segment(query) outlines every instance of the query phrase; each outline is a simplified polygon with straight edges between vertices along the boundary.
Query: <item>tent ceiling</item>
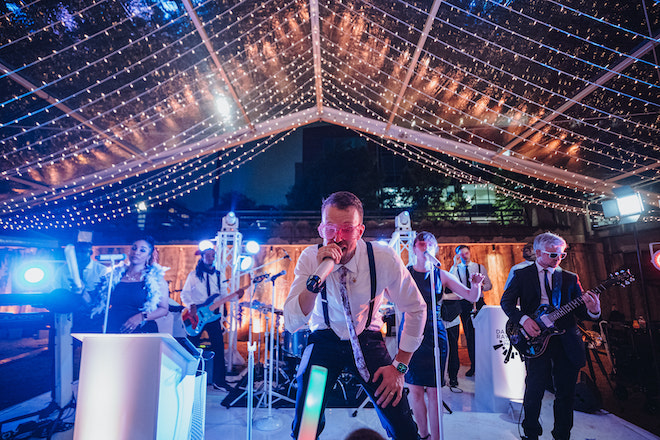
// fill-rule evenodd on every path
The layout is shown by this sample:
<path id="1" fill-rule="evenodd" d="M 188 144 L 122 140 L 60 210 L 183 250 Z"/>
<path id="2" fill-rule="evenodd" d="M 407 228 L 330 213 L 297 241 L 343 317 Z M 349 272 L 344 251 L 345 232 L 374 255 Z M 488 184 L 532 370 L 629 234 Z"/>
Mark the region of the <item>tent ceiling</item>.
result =
<path id="1" fill-rule="evenodd" d="M 589 5 L 579 1 L 453 0 L 449 1 L 287 0 L 242 1 L 144 0 L 49 1 L 0 2 L 0 166 L 3 227 L 50 222 L 64 215 L 62 225 L 93 219 L 97 209 L 104 217 L 132 211 L 138 200 L 161 204 L 210 181 L 278 142 L 295 128 L 320 120 L 341 125 L 434 170 L 468 182 L 488 183 L 503 193 L 534 203 L 583 212 L 618 185 L 631 185 L 657 207 L 660 196 L 660 70 L 658 66 L 660 2 L 649 0 L 606 0 Z"/>

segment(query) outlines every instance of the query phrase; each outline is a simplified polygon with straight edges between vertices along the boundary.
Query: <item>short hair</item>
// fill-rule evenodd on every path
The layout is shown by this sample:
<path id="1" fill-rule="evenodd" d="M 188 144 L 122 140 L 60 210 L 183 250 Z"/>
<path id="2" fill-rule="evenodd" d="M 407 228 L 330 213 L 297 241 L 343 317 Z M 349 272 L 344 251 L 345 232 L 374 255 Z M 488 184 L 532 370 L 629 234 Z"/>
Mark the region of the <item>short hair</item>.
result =
<path id="1" fill-rule="evenodd" d="M 344 440 L 385 440 L 379 433 L 369 428 L 359 428 L 350 433 Z"/>
<path id="2" fill-rule="evenodd" d="M 437 241 L 435 237 L 432 233 L 426 231 L 422 231 L 418 233 L 417 234 L 413 242 L 413 247 L 415 246 L 417 242 L 422 241 L 429 243 L 437 247 Z"/>
<path id="3" fill-rule="evenodd" d="M 544 251 L 547 246 L 557 245 L 566 247 L 567 245 L 566 241 L 560 236 L 550 232 L 546 232 L 536 236 L 534 240 L 533 246 L 535 251 L 538 250 Z"/>
<path id="4" fill-rule="evenodd" d="M 455 253 L 457 254 L 464 248 L 470 249 L 469 246 L 463 244 L 458 246 L 455 249 Z"/>
<path id="5" fill-rule="evenodd" d="M 347 191 L 341 191 L 330 194 L 322 203 L 321 211 L 322 213 L 329 206 L 333 206 L 341 210 L 346 210 L 351 207 L 354 207 L 357 211 L 362 222 L 363 218 L 363 207 L 362 203 L 358 197 L 352 193 Z"/>

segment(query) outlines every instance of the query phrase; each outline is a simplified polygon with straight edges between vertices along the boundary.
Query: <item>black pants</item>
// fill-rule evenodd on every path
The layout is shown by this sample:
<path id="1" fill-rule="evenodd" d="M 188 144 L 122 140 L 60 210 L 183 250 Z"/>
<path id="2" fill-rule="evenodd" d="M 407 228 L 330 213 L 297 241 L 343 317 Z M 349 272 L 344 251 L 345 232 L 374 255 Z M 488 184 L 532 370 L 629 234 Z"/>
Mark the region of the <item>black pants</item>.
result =
<path id="1" fill-rule="evenodd" d="M 474 369 L 475 365 L 475 331 L 472 320 L 472 316 L 473 304 L 466 300 L 460 300 L 462 308 L 462 311 L 460 315 L 466 340 L 468 353 L 471 365 L 470 369 Z M 477 312 L 485 305 L 483 298 L 479 298 L 476 304 Z"/>
<path id="2" fill-rule="evenodd" d="M 460 326 L 458 324 L 451 327 L 446 328 L 447 333 L 447 337 L 449 349 L 448 358 L 448 373 L 450 380 L 457 380 L 457 377 L 460 366 L 460 363 L 458 349 L 458 342 L 460 330 Z"/>
<path id="3" fill-rule="evenodd" d="M 556 336 L 550 340 L 545 353 L 537 358 L 526 360 L 527 377 L 523 405 L 525 415 L 522 425 L 526 436 L 533 438 L 540 436 L 542 431 L 539 419 L 542 401 L 546 387 L 548 377 L 551 373 L 555 390 L 555 398 L 553 407 L 554 417 L 554 428 L 552 432 L 553 438 L 559 440 L 568 440 L 570 436 L 570 431 L 573 425 L 573 409 L 575 390 L 579 368 L 573 364 L 567 356 L 560 338 Z"/>
<path id="4" fill-rule="evenodd" d="M 226 371 L 224 353 L 224 347 L 223 332 L 219 320 L 205 324 L 202 331 L 206 331 L 208 335 L 212 350 L 215 354 L 213 358 L 213 383 L 220 385 L 226 385 Z M 201 331 L 200 334 L 189 338 L 195 346 L 199 346 L 201 338 Z"/>
<path id="5" fill-rule="evenodd" d="M 297 377 L 298 388 L 296 399 L 296 411 L 292 427 L 292 437 L 297 438 L 300 427 L 311 366 L 315 365 L 322 366 L 328 369 L 328 373 L 317 434 L 319 436 L 325 426 L 324 412 L 328 394 L 332 389 L 342 370 L 346 367 L 360 383 L 373 402 L 383 426 L 391 438 L 402 440 L 414 440 L 419 438 L 417 426 L 413 420 L 411 411 L 407 399 L 403 397 L 395 408 L 391 404 L 386 408 L 381 408 L 376 405 L 376 399 L 374 395 L 379 384 L 371 382 L 366 383 L 360 376 L 355 365 L 350 341 L 341 341 L 332 330 L 319 330 L 312 333 L 309 337 L 307 346 L 303 354 Z M 368 369 L 372 378 L 378 368 L 391 364 L 392 360 L 388 353 L 381 332 L 365 331 L 359 335 L 359 339 Z"/>

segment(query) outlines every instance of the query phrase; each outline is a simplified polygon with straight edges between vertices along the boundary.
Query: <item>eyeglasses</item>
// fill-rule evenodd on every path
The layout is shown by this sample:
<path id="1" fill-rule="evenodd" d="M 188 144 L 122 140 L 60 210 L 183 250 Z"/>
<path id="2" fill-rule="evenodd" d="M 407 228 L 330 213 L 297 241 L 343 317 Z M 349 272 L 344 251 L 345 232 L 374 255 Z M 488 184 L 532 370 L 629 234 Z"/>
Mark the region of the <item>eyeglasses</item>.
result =
<path id="1" fill-rule="evenodd" d="M 560 259 L 562 259 L 566 258 L 567 254 L 566 252 L 556 253 L 558 252 L 549 252 L 544 250 L 540 252 L 542 252 L 548 255 L 551 259 L 556 259 L 554 258 L 560 257 Z"/>
<path id="2" fill-rule="evenodd" d="M 330 223 L 321 223 L 318 227 L 318 232 L 321 237 L 325 239 L 330 240 L 336 237 L 338 233 L 341 233 L 341 236 L 347 238 L 354 238 L 359 231 L 358 230 L 361 225 L 354 225 L 356 226 L 349 225 L 341 226 Z"/>

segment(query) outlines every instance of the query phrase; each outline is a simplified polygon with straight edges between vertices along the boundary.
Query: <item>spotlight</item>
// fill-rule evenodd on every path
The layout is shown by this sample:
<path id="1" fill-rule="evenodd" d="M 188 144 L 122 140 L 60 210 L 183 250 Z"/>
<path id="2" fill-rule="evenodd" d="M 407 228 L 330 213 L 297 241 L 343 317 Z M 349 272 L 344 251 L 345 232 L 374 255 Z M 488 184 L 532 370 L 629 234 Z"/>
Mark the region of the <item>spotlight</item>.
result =
<path id="1" fill-rule="evenodd" d="M 35 284 L 40 282 L 45 278 L 45 273 L 43 269 L 39 267 L 32 267 L 27 269 L 24 273 L 24 280 L 31 284 Z"/>
<path id="2" fill-rule="evenodd" d="M 203 240 L 199 243 L 198 248 L 200 252 L 203 252 L 209 249 L 213 249 L 214 247 L 213 243 L 209 240 Z"/>
<path id="3" fill-rule="evenodd" d="M 411 231 L 411 222 L 410 215 L 408 211 L 404 211 L 395 217 L 395 227 L 397 231 Z"/>
<path id="4" fill-rule="evenodd" d="M 231 231 L 237 231 L 239 223 L 237 218 L 234 212 L 230 212 L 225 216 L 223 217 L 222 222 L 222 231 L 228 232 Z"/>
<path id="5" fill-rule="evenodd" d="M 654 248 L 656 245 L 660 246 L 660 242 L 651 242 L 653 243 L 649 243 L 649 248 L 651 256 L 651 261 L 653 265 L 656 269 L 660 270 L 660 248 L 656 251 L 654 253 Z"/>
<path id="6" fill-rule="evenodd" d="M 239 266 L 241 271 L 248 271 L 252 266 L 254 262 L 254 260 L 252 256 L 246 255 L 244 255 L 240 257 Z"/>
<path id="7" fill-rule="evenodd" d="M 245 242 L 245 249 L 248 254 L 253 255 L 257 254 L 260 250 L 260 245 L 256 241 L 252 240 Z"/>

